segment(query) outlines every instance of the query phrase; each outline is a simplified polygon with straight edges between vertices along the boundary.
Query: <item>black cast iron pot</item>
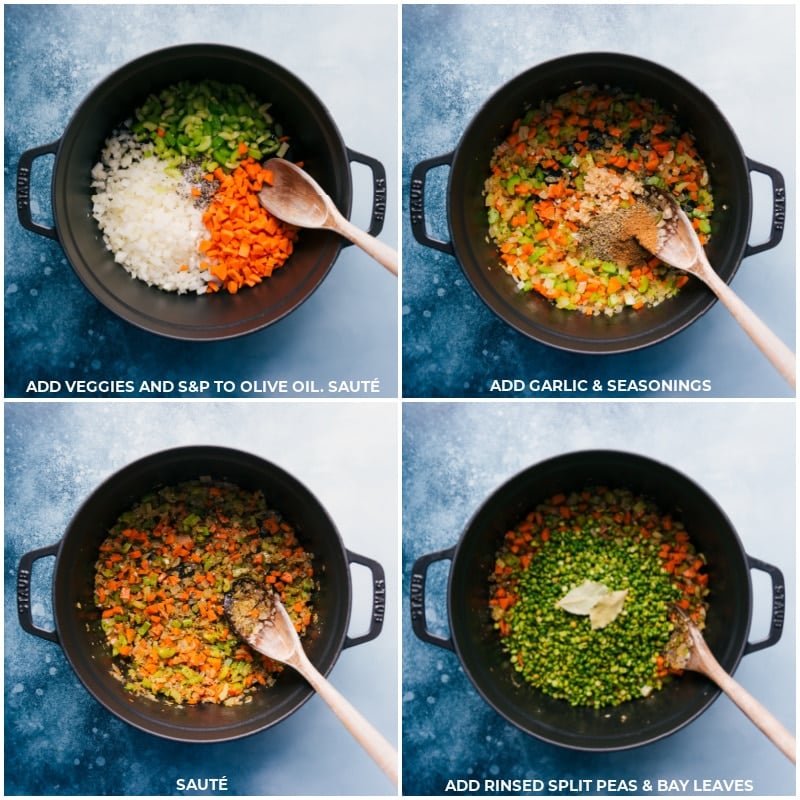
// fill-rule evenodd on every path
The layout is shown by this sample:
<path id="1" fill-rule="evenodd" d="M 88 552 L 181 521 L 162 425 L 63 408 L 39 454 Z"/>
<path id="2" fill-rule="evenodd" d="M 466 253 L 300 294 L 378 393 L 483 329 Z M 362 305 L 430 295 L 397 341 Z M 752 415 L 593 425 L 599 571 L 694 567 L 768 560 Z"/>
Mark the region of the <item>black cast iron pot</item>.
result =
<path id="1" fill-rule="evenodd" d="M 453 151 L 418 163 L 412 171 L 410 190 L 411 227 L 415 239 L 422 244 L 454 255 L 475 291 L 493 312 L 519 332 L 550 346 L 577 353 L 606 354 L 629 351 L 655 344 L 681 331 L 707 311 L 717 298 L 698 281 L 691 281 L 678 296 L 651 309 L 594 317 L 558 309 L 535 292 L 518 293 L 515 282 L 500 268 L 497 248 L 489 241 L 483 190 L 493 150 L 508 135 L 512 124 L 525 110 L 580 84 L 608 85 L 656 99 L 667 109 L 673 109 L 682 127 L 695 133 L 698 150 L 708 166 L 715 203 L 712 238 L 706 251 L 715 270 L 729 284 L 744 257 L 776 246 L 781 240 L 785 215 L 785 184 L 780 172 L 746 157 L 733 130 L 714 103 L 700 90 L 670 70 L 637 57 L 612 53 L 585 53 L 558 58 L 531 68 L 501 87 L 476 114 Z M 428 172 L 440 166 L 450 166 L 445 202 L 450 241 L 441 241 L 428 232 L 425 216 L 425 185 Z M 750 171 L 768 175 L 773 191 L 773 211 L 769 241 L 756 245 L 748 244 L 752 212 Z"/>
<path id="2" fill-rule="evenodd" d="M 287 265 L 264 283 L 235 295 L 180 295 L 159 290 L 129 276 L 105 247 L 99 226 L 92 216 L 91 168 L 99 160 L 104 141 L 151 94 L 179 80 L 213 79 L 238 83 L 273 105 L 271 111 L 291 140 L 290 157 L 301 161 L 346 217 L 350 215 L 352 196 L 350 161 L 367 165 L 372 173 L 374 197 L 369 232 L 376 236 L 383 227 L 386 198 L 385 168 L 376 160 L 347 148 L 329 112 L 308 86 L 283 67 L 259 55 L 224 45 L 193 44 L 171 47 L 142 56 L 112 73 L 84 99 L 59 140 L 27 151 L 20 158 L 17 177 L 17 204 L 19 220 L 26 229 L 59 241 L 70 264 L 87 289 L 110 310 L 137 327 L 168 337 L 187 340 L 222 340 L 261 329 L 283 318 L 311 295 L 327 275 L 344 244 L 342 238 L 328 231 L 304 230 Z M 32 219 L 30 204 L 30 173 L 35 158 L 55 154 L 51 184 L 52 228 Z"/>
<path id="3" fill-rule="evenodd" d="M 320 585 L 315 601 L 319 619 L 308 632 L 303 644 L 312 662 L 325 675 L 332 669 L 342 649 L 377 638 L 382 628 L 385 604 L 384 570 L 376 561 L 347 551 L 329 515 L 308 489 L 278 466 L 244 452 L 213 446 L 192 446 L 159 452 L 132 463 L 106 480 L 83 502 L 58 543 L 25 554 L 20 562 L 17 578 L 18 615 L 21 626 L 28 632 L 59 644 L 73 669 L 94 698 L 120 719 L 146 732 L 176 741 L 210 743 L 239 738 L 268 728 L 292 714 L 314 694 L 312 688 L 293 670 L 283 670 L 274 686 L 256 693 L 250 703 L 229 707 L 217 705 L 182 706 L 131 695 L 111 673 L 112 658 L 104 642 L 99 613 L 93 601 L 94 568 L 99 546 L 119 514 L 157 487 L 206 476 L 230 481 L 247 490 L 262 489 L 268 502 L 296 526 L 299 540 L 314 556 L 315 571 Z M 350 564 L 362 565 L 370 571 L 372 583 L 372 609 L 369 631 L 356 637 L 347 635 L 351 609 Z M 35 625 L 32 617 L 31 572 L 36 561 L 54 555 L 52 598 L 54 630 L 47 630 Z"/>
<path id="4" fill-rule="evenodd" d="M 555 494 L 597 485 L 627 488 L 652 499 L 664 511 L 683 521 L 695 545 L 707 558 L 710 590 L 706 637 L 712 651 L 728 674 L 734 672 L 743 655 L 776 644 L 782 632 L 785 603 L 784 579 L 780 570 L 747 555 L 728 517 L 699 486 L 671 467 L 638 455 L 609 451 L 586 451 L 562 455 L 529 467 L 496 490 L 473 515 L 456 546 L 419 557 L 413 565 L 411 579 L 411 615 L 413 630 L 422 641 L 455 651 L 465 672 L 481 696 L 497 712 L 525 732 L 556 745 L 583 751 L 609 751 L 629 749 L 656 741 L 684 727 L 704 711 L 721 692 L 714 684 L 696 673 L 686 673 L 649 697 L 598 710 L 571 706 L 565 701 L 554 699 L 525 683 L 510 665 L 489 614 L 489 577 L 505 532 L 542 501 Z M 449 638 L 433 632 L 427 626 L 425 592 L 429 565 L 444 560 L 451 561 L 447 587 Z M 770 630 L 766 639 L 749 643 L 752 603 L 750 569 L 765 571 L 772 581 L 772 606 Z"/>

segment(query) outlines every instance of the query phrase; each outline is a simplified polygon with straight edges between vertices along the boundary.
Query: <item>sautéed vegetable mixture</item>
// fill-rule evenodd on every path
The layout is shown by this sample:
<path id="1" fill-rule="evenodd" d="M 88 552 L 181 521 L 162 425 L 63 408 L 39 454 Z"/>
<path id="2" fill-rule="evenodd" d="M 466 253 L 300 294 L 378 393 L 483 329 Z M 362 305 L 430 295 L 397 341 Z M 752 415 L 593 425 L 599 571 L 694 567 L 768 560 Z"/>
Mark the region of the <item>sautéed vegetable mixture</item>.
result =
<path id="1" fill-rule="evenodd" d="M 224 615 L 223 597 L 237 578 L 246 577 L 277 591 L 301 637 L 316 618 L 313 601 L 316 584 L 311 554 L 299 543 L 293 527 L 268 505 L 262 493 L 246 491 L 230 484 L 203 479 L 166 487 L 147 496 L 119 517 L 101 546 L 96 564 L 94 596 L 111 654 L 116 657 L 114 670 L 130 692 L 183 704 L 211 703 L 238 704 L 260 686 L 271 686 L 282 666 L 252 651 L 231 629 Z"/>
<path id="2" fill-rule="evenodd" d="M 578 311 L 588 315 L 613 315 L 629 308 L 651 307 L 676 294 L 689 277 L 661 263 L 634 241 L 618 242 L 614 236 L 614 216 L 628 212 L 654 188 L 669 192 L 688 215 L 703 244 L 709 240 L 714 203 L 707 167 L 698 153 L 692 134 L 681 128 L 675 116 L 651 100 L 616 89 L 602 89 L 594 85 L 578 87 L 532 109 L 514 122 L 511 133 L 496 147 L 490 162 L 491 175 L 484 183 L 490 238 L 499 250 L 500 264 L 523 292 L 536 291 L 561 309 Z"/>

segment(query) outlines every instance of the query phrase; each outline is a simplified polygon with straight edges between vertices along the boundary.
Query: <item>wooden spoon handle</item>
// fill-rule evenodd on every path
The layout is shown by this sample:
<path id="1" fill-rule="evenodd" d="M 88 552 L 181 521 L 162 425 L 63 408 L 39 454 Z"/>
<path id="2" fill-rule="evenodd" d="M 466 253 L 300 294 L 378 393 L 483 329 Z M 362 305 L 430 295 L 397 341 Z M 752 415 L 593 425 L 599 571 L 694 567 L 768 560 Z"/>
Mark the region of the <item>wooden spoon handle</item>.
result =
<path id="1" fill-rule="evenodd" d="M 396 787 L 398 780 L 397 752 L 388 742 L 361 714 L 311 663 L 304 653 L 301 658 L 289 662 L 301 673 L 363 748 L 390 779 Z"/>
<path id="2" fill-rule="evenodd" d="M 740 325 L 776 368 L 794 390 L 796 384 L 796 359 L 794 354 L 758 316 L 749 308 L 717 274 L 709 265 L 708 268 L 696 273 L 720 299 Z"/>
<path id="3" fill-rule="evenodd" d="M 777 718 L 728 674 L 712 656 L 712 661 L 704 664 L 706 673 L 749 718 L 792 762 L 796 764 L 796 742 L 794 737 Z"/>
<path id="4" fill-rule="evenodd" d="M 398 275 L 398 256 L 397 252 L 376 238 L 357 227 L 338 213 L 335 220 L 337 229 L 340 233 L 362 249 L 394 275 Z"/>

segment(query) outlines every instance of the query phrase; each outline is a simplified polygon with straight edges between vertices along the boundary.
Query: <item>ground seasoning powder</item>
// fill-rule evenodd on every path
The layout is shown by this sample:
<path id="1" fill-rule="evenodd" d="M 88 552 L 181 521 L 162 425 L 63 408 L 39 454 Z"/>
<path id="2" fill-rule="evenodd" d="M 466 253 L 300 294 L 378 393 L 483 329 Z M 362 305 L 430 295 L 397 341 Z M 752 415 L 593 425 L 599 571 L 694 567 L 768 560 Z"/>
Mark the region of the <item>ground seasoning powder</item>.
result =
<path id="1" fill-rule="evenodd" d="M 581 234 L 581 246 L 589 253 L 600 260 L 615 262 L 620 268 L 637 269 L 645 269 L 660 245 L 658 219 L 652 206 L 642 201 L 638 201 L 629 207 L 618 209 L 608 215 L 598 215 Z"/>
<path id="2" fill-rule="evenodd" d="M 704 557 L 697 553 L 681 523 L 658 510 L 651 502 L 624 489 L 590 488 L 567 495 L 556 495 L 537 507 L 504 536 L 490 580 L 490 613 L 513 668 L 538 690 L 574 705 L 601 708 L 644 697 L 661 688 L 671 673 L 663 657 L 674 625 L 672 603 L 684 608 L 701 628 L 705 626 L 707 582 Z M 620 611 L 604 627 L 594 628 L 589 617 L 565 611 L 562 601 L 572 591 L 592 581 L 625 598 Z"/>

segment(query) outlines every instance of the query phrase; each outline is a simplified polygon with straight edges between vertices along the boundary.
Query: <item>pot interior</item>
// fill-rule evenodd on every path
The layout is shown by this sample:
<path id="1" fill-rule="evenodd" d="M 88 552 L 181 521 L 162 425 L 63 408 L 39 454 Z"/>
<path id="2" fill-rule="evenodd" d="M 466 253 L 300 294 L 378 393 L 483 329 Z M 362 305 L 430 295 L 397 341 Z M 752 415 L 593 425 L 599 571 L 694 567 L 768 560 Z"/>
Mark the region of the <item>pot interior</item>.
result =
<path id="1" fill-rule="evenodd" d="M 698 550 L 707 556 L 710 590 L 706 640 L 723 667 L 732 674 L 744 651 L 749 630 L 751 606 L 750 578 L 742 546 L 729 520 L 712 499 L 692 481 L 665 465 L 631 454 L 602 451 L 589 451 L 561 456 L 528 468 L 498 489 L 476 513 L 462 536 L 452 563 L 448 591 L 448 604 L 452 638 L 465 670 L 483 698 L 505 718 L 527 732 L 558 745 L 584 750 L 616 750 L 639 746 L 672 733 L 700 714 L 720 693 L 714 684 L 695 673 L 686 673 L 647 698 L 600 710 L 570 706 L 567 702 L 552 698 L 525 683 L 509 664 L 489 615 L 489 577 L 494 567 L 494 556 L 506 531 L 542 501 L 556 493 L 577 490 L 593 485 L 628 488 L 653 500 L 664 511 L 683 521 Z"/>
<path id="2" fill-rule="evenodd" d="M 268 280 L 234 295 L 221 292 L 211 295 L 178 294 L 159 290 L 129 276 L 103 244 L 101 229 L 92 216 L 91 172 L 109 135 L 151 94 L 177 81 L 213 79 L 238 83 L 272 105 L 271 112 L 292 142 L 287 157 L 303 162 L 307 170 L 331 196 L 339 209 L 348 216 L 351 208 L 351 184 L 347 150 L 327 110 L 309 88 L 284 68 L 255 54 L 219 45 L 186 45 L 155 52 L 126 65 L 109 76 L 89 94 L 74 115 L 61 140 L 54 167 L 52 204 L 57 232 L 67 257 L 81 280 L 99 301 L 124 319 L 147 330 L 173 338 L 211 340 L 228 338 L 255 330 L 279 320 L 310 296 L 328 272 L 342 247 L 340 238 L 327 231 L 303 230 L 291 259 Z"/>
<path id="3" fill-rule="evenodd" d="M 479 296 L 495 313 L 520 332 L 552 346 L 583 353 L 611 353 L 637 349 L 665 339 L 689 325 L 715 302 L 714 295 L 697 280 L 691 280 L 676 297 L 654 308 L 595 317 L 558 309 L 535 292 L 521 293 L 500 266 L 497 249 L 489 241 L 483 190 L 493 149 L 509 134 L 513 122 L 528 109 L 579 84 L 594 84 L 616 87 L 657 100 L 663 107 L 675 113 L 683 128 L 694 133 L 698 149 L 708 168 L 715 200 L 712 238 L 706 251 L 712 264 L 725 281 L 730 282 L 745 252 L 751 219 L 751 194 L 747 164 L 736 136 L 710 98 L 678 75 L 648 61 L 618 54 L 592 53 L 569 56 L 539 65 L 513 79 L 488 100 L 467 129 L 454 155 L 447 193 L 451 240 L 460 265 Z"/>
<path id="4" fill-rule="evenodd" d="M 151 455 L 126 467 L 102 484 L 83 504 L 70 523 L 62 541 L 55 567 L 53 600 L 56 628 L 61 646 L 70 663 L 91 694 L 118 717 L 147 732 L 181 741 L 211 742 L 237 738 L 270 727 L 298 709 L 313 693 L 309 685 L 292 669 L 286 668 L 272 687 L 254 693 L 252 701 L 235 707 L 211 704 L 184 706 L 132 696 L 110 672 L 112 659 L 106 647 L 93 597 L 94 568 L 99 546 L 117 517 L 148 492 L 158 487 L 205 476 L 230 481 L 247 490 L 263 489 L 268 502 L 296 526 L 299 540 L 314 556 L 315 573 L 320 585 L 314 600 L 320 621 L 310 628 L 303 644 L 312 661 L 323 674 L 329 672 L 341 652 L 348 627 L 351 598 L 350 576 L 346 553 L 338 533 L 324 509 L 302 484 L 278 467 L 249 454 L 217 447 L 188 447 Z"/>

